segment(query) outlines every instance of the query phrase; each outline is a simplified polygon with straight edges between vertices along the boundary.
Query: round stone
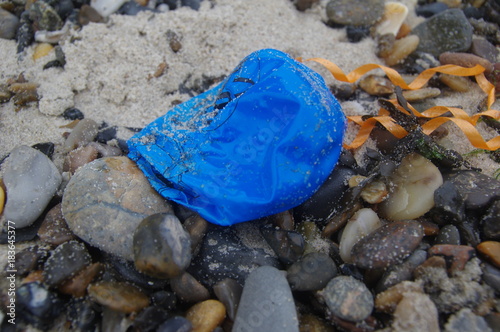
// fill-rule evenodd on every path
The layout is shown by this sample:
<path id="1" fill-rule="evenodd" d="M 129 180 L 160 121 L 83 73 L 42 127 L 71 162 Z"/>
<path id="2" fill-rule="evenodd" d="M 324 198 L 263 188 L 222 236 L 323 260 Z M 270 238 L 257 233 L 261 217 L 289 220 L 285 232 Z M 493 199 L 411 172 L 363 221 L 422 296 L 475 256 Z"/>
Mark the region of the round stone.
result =
<path id="1" fill-rule="evenodd" d="M 384 0 L 331 0 L 326 7 L 327 17 L 335 23 L 345 25 L 366 26 L 374 24 L 378 20 L 380 19 L 384 12 Z"/>
<path id="2" fill-rule="evenodd" d="M 145 217 L 158 213 L 168 213 L 172 211 L 169 203 L 152 189 L 146 178 L 136 165 L 129 159 L 125 157 L 109 157 L 96 160 L 80 168 L 70 180 L 65 190 L 62 203 L 62 211 L 68 225 L 75 234 L 88 243 L 107 252 L 129 260 L 133 260 L 133 234 L 137 227 Z"/>
<path id="3" fill-rule="evenodd" d="M 288 268 L 287 278 L 293 290 L 301 291 L 318 290 L 324 288 L 331 279 L 336 276 L 337 272 L 336 266 L 332 259 L 327 254 L 314 252 L 306 255 Z"/>
<path id="4" fill-rule="evenodd" d="M 358 322 L 367 318 L 372 312 L 374 305 L 374 300 L 371 293 L 365 284 L 350 276 L 340 276 L 331 280 L 322 292 L 322 294 L 329 309 L 333 315 L 345 320 L 353 322 Z"/>
<path id="5" fill-rule="evenodd" d="M 215 328 L 222 323 L 226 315 L 226 311 L 224 305 L 220 302 L 216 300 L 206 300 L 195 305 L 188 310 L 186 314 L 186 319 L 191 322 L 193 327 L 193 331 L 204 332 L 209 332 L 214 331 Z"/>

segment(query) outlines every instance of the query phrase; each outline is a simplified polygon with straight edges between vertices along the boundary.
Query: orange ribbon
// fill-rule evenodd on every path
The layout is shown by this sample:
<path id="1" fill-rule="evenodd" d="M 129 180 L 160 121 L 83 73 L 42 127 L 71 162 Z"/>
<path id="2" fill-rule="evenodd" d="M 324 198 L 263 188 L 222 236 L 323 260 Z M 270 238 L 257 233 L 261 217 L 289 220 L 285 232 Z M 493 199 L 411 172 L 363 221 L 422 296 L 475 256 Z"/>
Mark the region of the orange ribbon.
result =
<path id="1" fill-rule="evenodd" d="M 421 113 L 410 105 L 408 105 L 414 116 L 431 119 L 421 126 L 424 133 L 428 135 L 445 123 L 451 121 L 459 127 L 474 147 L 492 151 L 500 149 L 500 135 L 486 142 L 475 127 L 479 117 L 485 116 L 500 120 L 500 111 L 490 109 L 495 100 L 495 88 L 484 76 L 484 67 L 477 65 L 471 68 L 466 68 L 454 65 L 445 65 L 428 69 L 422 72 L 409 84 L 405 82 L 398 72 L 391 68 L 376 64 L 366 64 L 357 68 L 346 75 L 337 65 L 325 59 L 319 58 L 312 58 L 304 61 L 313 61 L 325 66 L 336 79 L 343 82 L 354 83 L 366 73 L 375 69 L 382 69 L 392 83 L 404 89 L 413 90 L 422 88 L 436 73 L 440 73 L 458 76 L 475 76 L 477 83 L 487 96 L 487 106 L 488 110 L 471 116 L 461 109 L 457 108 L 441 106 L 433 107 Z M 361 116 L 349 116 L 348 120 L 358 124 L 360 128 L 354 140 L 349 144 L 343 144 L 346 149 L 354 149 L 360 147 L 368 138 L 376 123 L 380 123 L 397 138 L 402 138 L 409 133 L 390 117 L 385 110 L 381 109 L 378 116 L 371 117 L 364 121 Z M 396 101 L 390 101 L 402 112 L 407 113 Z M 451 113 L 453 117 L 442 117 L 447 112 Z"/>

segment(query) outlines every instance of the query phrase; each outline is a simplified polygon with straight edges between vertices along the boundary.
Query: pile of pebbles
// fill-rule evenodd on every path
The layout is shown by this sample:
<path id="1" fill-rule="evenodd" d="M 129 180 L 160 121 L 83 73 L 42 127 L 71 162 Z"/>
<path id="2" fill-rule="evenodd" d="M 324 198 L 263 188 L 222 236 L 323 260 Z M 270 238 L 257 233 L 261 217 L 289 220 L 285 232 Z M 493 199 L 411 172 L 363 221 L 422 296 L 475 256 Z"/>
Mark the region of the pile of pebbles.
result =
<path id="1" fill-rule="evenodd" d="M 362 155 L 345 151 L 328 179 L 308 201 L 290 211 L 229 227 L 210 224 L 194 212 L 158 196 L 136 165 L 128 158 L 126 141 L 137 129 L 98 123 L 73 107 L 62 115 L 72 122 L 62 147 L 46 141 L 32 146 L 20 145 L 1 160 L 0 218 L 16 222 L 16 243 L 25 248 L 16 253 L 16 327 L 8 323 L 9 279 L 0 278 L 1 331 L 13 331 L 23 327 L 43 330 L 118 331 L 498 331 L 500 324 L 500 181 L 469 166 L 460 154 L 437 145 L 434 140 L 416 129 L 400 141 L 378 127 L 371 136 L 377 149 L 365 149 Z M 351 43 L 374 37 L 378 44 L 378 55 L 402 74 L 414 74 L 441 64 L 484 65 L 488 79 L 498 87 L 500 69 L 498 60 L 500 1 L 419 1 L 415 12 L 426 19 L 412 30 L 405 22 L 407 7 L 399 3 L 386 6 L 382 0 L 333 0 L 323 3 L 328 25 L 335 29 L 345 29 Z M 184 5 L 197 9 L 200 1 L 129 2 L 39 1 L 33 3 L 3 2 L 0 17 L 1 38 L 17 38 L 20 52 L 34 41 L 57 44 L 57 37 L 66 27 L 104 20 L 110 8 L 127 15 L 142 10 L 162 10 Z M 355 85 L 336 86 L 334 92 L 340 101 L 355 100 L 376 101 L 396 92 L 390 81 L 370 74 Z M 468 79 L 442 75 L 423 90 L 399 96 L 417 105 L 444 90 L 463 92 L 471 87 Z M 37 88 L 19 77 L 8 82 L 0 95 L 2 102 L 33 102 Z M 321 2 L 295 0 L 297 10 L 313 10 Z M 53 158 L 64 158 L 63 169 L 54 166 Z M 8 243 L 8 233 L 0 232 L 0 243 Z M 64 66 L 64 54 L 52 65 Z M 492 130 L 498 131 L 498 122 L 491 122 Z M 415 119 L 400 119 L 402 126 Z"/>

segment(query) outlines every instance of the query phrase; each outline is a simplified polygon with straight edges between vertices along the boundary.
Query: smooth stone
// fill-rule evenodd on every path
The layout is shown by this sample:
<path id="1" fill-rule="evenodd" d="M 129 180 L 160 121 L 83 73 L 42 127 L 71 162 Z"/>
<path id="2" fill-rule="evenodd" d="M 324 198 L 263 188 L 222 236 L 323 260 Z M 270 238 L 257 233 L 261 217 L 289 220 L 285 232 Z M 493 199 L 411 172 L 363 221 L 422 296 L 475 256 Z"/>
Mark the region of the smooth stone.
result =
<path id="1" fill-rule="evenodd" d="M 52 159 L 54 153 L 55 147 L 54 143 L 50 142 L 45 142 L 41 143 L 38 143 L 31 146 L 33 148 L 41 152 L 46 155 L 49 159 Z"/>
<path id="2" fill-rule="evenodd" d="M 176 308 L 177 304 L 177 299 L 174 293 L 172 292 L 167 291 L 163 290 L 158 290 L 160 291 L 154 292 L 151 296 L 151 300 L 153 305 L 159 306 L 168 310 L 172 310 Z"/>
<path id="3" fill-rule="evenodd" d="M 78 14 L 78 23 L 83 26 L 89 24 L 90 22 L 99 23 L 103 22 L 104 18 L 101 16 L 97 10 L 87 4 L 83 4 L 85 5 L 82 5 Z"/>
<path id="4" fill-rule="evenodd" d="M 384 291 L 378 294 L 375 299 L 375 306 L 376 310 L 381 312 L 388 313 L 393 313 L 396 308 L 398 304 L 403 298 L 404 294 L 409 292 L 420 293 L 424 293 L 422 285 L 420 282 L 407 281 L 403 281 L 398 283 Z"/>
<path id="5" fill-rule="evenodd" d="M 473 54 L 460 52 L 444 52 L 439 56 L 439 60 L 442 65 L 451 64 L 467 68 L 471 68 L 477 65 L 480 65 L 485 68 L 485 74 L 489 74 L 493 69 L 493 64 L 488 60 Z"/>
<path id="6" fill-rule="evenodd" d="M 452 90 L 460 92 L 468 92 L 471 88 L 471 81 L 469 78 L 465 77 L 456 76 L 445 74 L 441 74 L 439 77 L 439 81 L 443 83 L 452 89 Z"/>
<path id="7" fill-rule="evenodd" d="M 373 24 L 381 18 L 384 12 L 384 1 L 378 0 L 330 0 L 326 7 L 326 14 L 330 20 L 337 24 L 348 25 L 368 26 Z"/>
<path id="8" fill-rule="evenodd" d="M 450 317 L 444 327 L 444 332 L 491 332 L 493 331 L 488 325 L 484 318 L 473 313 L 471 309 L 467 308 L 464 308 L 459 311 L 451 316 Z"/>
<path id="9" fill-rule="evenodd" d="M 37 233 L 39 237 L 43 242 L 53 245 L 59 245 L 67 241 L 75 239 L 75 235 L 71 231 L 68 226 L 62 214 L 61 204 L 57 204 L 56 206 L 49 210 L 44 219 Z"/>
<path id="10" fill-rule="evenodd" d="M 428 87 L 426 88 L 422 88 L 418 90 L 407 90 L 403 91 L 403 97 L 409 102 L 414 102 L 436 97 L 440 95 L 442 91 L 438 88 Z"/>
<path id="11" fill-rule="evenodd" d="M 488 40 L 480 38 L 474 38 L 471 47 L 470 51 L 474 54 L 491 62 L 494 63 L 498 61 L 499 50 L 491 43 Z"/>
<path id="12" fill-rule="evenodd" d="M 0 8 L 0 38 L 5 39 L 11 39 L 15 38 L 17 30 L 19 25 L 19 21 L 18 17 L 6 10 Z"/>
<path id="13" fill-rule="evenodd" d="M 419 51 L 430 53 L 437 57 L 442 53 L 447 51 L 454 52 L 459 52 L 466 51 L 470 48 L 472 41 L 473 28 L 463 13 L 460 9 L 448 9 L 429 18 L 425 21 L 416 26 L 413 30 L 413 34 L 417 35 L 421 39 L 417 49 Z"/>
<path id="14" fill-rule="evenodd" d="M 438 255 L 446 258 L 448 262 L 450 271 L 460 271 L 464 269 L 467 262 L 475 255 L 475 251 L 473 247 L 462 245 L 458 245 L 444 244 L 442 245 L 435 245 L 429 248 L 428 252 L 430 256 Z"/>
<path id="15" fill-rule="evenodd" d="M 69 152 L 74 149 L 85 145 L 93 141 L 97 134 L 99 126 L 98 123 L 91 119 L 83 118 L 85 119 L 80 120 L 76 126 L 72 130 L 70 134 L 67 138 L 63 146 L 63 152 Z"/>
<path id="16" fill-rule="evenodd" d="M 135 331 L 157 331 L 157 328 L 163 323 L 170 318 L 169 312 L 163 308 L 156 306 L 149 306 L 143 310 L 135 317 L 133 321 L 132 326 Z"/>
<path id="17" fill-rule="evenodd" d="M 377 229 L 362 239 L 354 245 L 351 252 L 353 259 L 353 263 L 357 266 L 364 269 L 384 268 L 394 264 L 401 263 L 407 257 L 418 247 L 424 235 L 422 227 L 418 222 L 413 221 L 391 222 Z"/>
<path id="18" fill-rule="evenodd" d="M 35 46 L 32 58 L 33 58 L 34 61 L 36 61 L 41 58 L 47 56 L 54 48 L 55 47 L 48 43 L 40 43 Z"/>
<path id="19" fill-rule="evenodd" d="M 104 271 L 104 265 L 100 263 L 94 263 L 94 264 L 87 266 L 70 279 L 62 283 L 58 288 L 59 292 L 73 296 L 75 298 L 80 298 L 85 296 L 87 289 L 88 285 L 100 274 Z"/>
<path id="20" fill-rule="evenodd" d="M 191 332 L 193 328 L 193 327 L 190 321 L 183 317 L 179 316 L 175 316 L 171 318 L 170 318 L 160 325 L 156 331 L 157 332 Z"/>
<path id="21" fill-rule="evenodd" d="M 333 315 L 345 320 L 352 322 L 359 322 L 364 320 L 371 314 L 374 307 L 374 300 L 371 293 L 364 283 L 352 277 L 346 276 L 338 276 L 330 281 L 326 287 L 320 294 L 324 298 L 328 308 Z"/>
<path id="22" fill-rule="evenodd" d="M 297 313 L 292 293 L 283 271 L 270 266 L 263 266 L 253 271 L 246 279 L 232 331 L 237 332 L 244 331 L 246 332 L 277 331 L 299 332 Z"/>
<path id="23" fill-rule="evenodd" d="M 491 265 L 486 263 L 482 263 L 483 279 L 483 280 L 497 292 L 500 292 L 500 269 L 497 268 Z"/>
<path id="24" fill-rule="evenodd" d="M 476 248 L 485 258 L 488 262 L 496 266 L 496 267 L 500 267 L 500 242 L 494 241 L 487 241 L 480 243 Z"/>
<path id="25" fill-rule="evenodd" d="M 180 275 L 189 265 L 191 261 L 191 240 L 189 235 L 185 230 L 177 217 L 172 214 L 155 214 L 147 217 L 137 226 L 133 236 L 133 247 L 135 267 L 140 271 L 148 275 L 158 278 L 172 278 Z"/>
<path id="26" fill-rule="evenodd" d="M 104 253 L 103 254 L 104 258 L 102 262 L 106 264 L 106 271 L 115 279 L 126 281 L 144 289 L 153 290 L 158 290 L 163 289 L 167 286 L 169 281 L 166 279 L 155 278 L 147 275 L 137 270 L 134 265 L 133 261 L 128 260 L 112 255 Z"/>
<path id="27" fill-rule="evenodd" d="M 149 305 L 149 298 L 140 290 L 131 284 L 122 282 L 101 281 L 97 283 L 91 284 L 88 288 L 88 293 L 94 301 L 115 311 L 123 313 L 129 313 L 138 312 Z"/>
<path id="28" fill-rule="evenodd" d="M 420 38 L 416 35 L 410 35 L 403 38 L 399 39 L 394 42 L 393 47 L 390 52 L 388 56 L 384 58 L 386 65 L 391 66 L 397 65 L 402 62 L 412 53 L 417 49 L 420 42 Z"/>
<path id="29" fill-rule="evenodd" d="M 82 243 L 75 241 L 69 241 L 58 246 L 52 253 L 45 263 L 43 273 L 45 283 L 50 286 L 55 286 L 70 278 L 76 274 L 91 263 L 91 257 L 84 245 Z"/>
<path id="30" fill-rule="evenodd" d="M 153 189 L 146 178 L 136 165 L 129 159 L 125 157 L 109 157 L 96 160 L 81 167 L 73 176 L 66 187 L 62 202 L 62 211 L 68 225 L 75 234 L 88 243 L 110 253 L 129 260 L 133 260 L 133 233 L 145 217 L 158 213 L 171 213 L 172 209 L 167 201 Z"/>
<path id="31" fill-rule="evenodd" d="M 385 4 L 383 17 L 381 21 L 376 24 L 375 30 L 377 34 L 382 35 L 390 33 L 396 36 L 407 16 L 409 11 L 407 6 L 402 3 L 394 2 L 389 2 Z"/>
<path id="32" fill-rule="evenodd" d="M 429 160 L 417 153 L 413 153 L 404 157 L 401 163 L 394 172 L 388 179 L 391 184 L 389 197 L 380 204 L 380 213 L 381 217 L 391 220 L 404 220 L 417 218 L 428 212 L 434 205 L 434 192 L 443 184 L 443 178 L 438 168 Z"/>
<path id="33" fill-rule="evenodd" d="M 463 198 L 465 203 L 465 208 L 473 210 L 485 208 L 491 204 L 493 200 L 500 198 L 500 183 L 497 179 L 475 171 L 469 170 L 460 170 L 445 175 L 444 179 L 452 182 L 455 186 L 460 194 Z"/>
<path id="34" fill-rule="evenodd" d="M 485 240 L 493 240 L 500 241 L 500 200 L 496 200 L 488 209 L 481 219 L 481 229 Z"/>
<path id="35" fill-rule="evenodd" d="M 187 303 L 195 303 L 204 301 L 210 299 L 210 294 L 208 290 L 193 277 L 193 276 L 186 272 L 183 272 L 180 276 L 170 279 L 170 285 L 172 290 L 181 301 Z"/>
<path id="36" fill-rule="evenodd" d="M 191 241 L 191 248 L 194 254 L 196 251 L 198 249 L 208 229 L 208 222 L 203 218 L 197 214 L 186 219 L 183 224 L 185 229 L 189 233 Z"/>
<path id="37" fill-rule="evenodd" d="M 458 189 L 453 182 L 446 180 L 440 187 L 435 190 L 434 195 L 434 206 L 430 213 L 434 221 L 439 225 L 446 225 L 450 223 L 455 224 L 461 223 L 466 218 L 465 213 L 465 201 Z"/>
<path id="38" fill-rule="evenodd" d="M 221 281 L 214 285 L 213 290 L 218 300 L 223 303 L 226 308 L 227 314 L 230 319 L 234 321 L 242 294 L 243 288 L 236 280 L 227 278 Z"/>
<path id="39" fill-rule="evenodd" d="M 193 328 L 193 332 L 211 332 L 215 330 L 224 320 L 226 315 L 226 311 L 224 305 L 220 302 L 216 300 L 211 299 L 196 304 L 189 309 L 186 313 L 186 319 L 191 322 Z"/>
<path id="40" fill-rule="evenodd" d="M 16 318 L 33 325 L 38 328 L 46 331 L 54 321 L 55 318 L 58 317 L 63 309 L 64 302 L 57 296 L 55 292 L 50 291 L 47 287 L 38 282 L 31 282 L 20 286 L 16 291 Z"/>
<path id="41" fill-rule="evenodd" d="M 277 214 L 273 215 L 269 218 L 275 226 L 281 229 L 289 231 L 293 231 L 295 228 L 295 222 L 293 214 L 291 210 L 287 210 Z"/>
<path id="42" fill-rule="evenodd" d="M 394 84 L 390 80 L 385 77 L 380 76 L 376 75 L 367 75 L 360 80 L 359 83 L 360 88 L 366 92 L 371 95 L 378 96 L 385 96 L 390 94 L 394 92 Z"/>
<path id="43" fill-rule="evenodd" d="M 275 256 L 261 248 L 255 248 L 247 246 L 237 235 L 233 227 L 213 227 L 205 236 L 201 245 L 200 251 L 187 271 L 203 284 L 210 287 L 218 282 L 228 278 L 234 279 L 243 284 L 248 275 L 257 268 L 264 265 L 279 267 L 281 263 Z"/>
<path id="44" fill-rule="evenodd" d="M 312 252 L 304 256 L 288 268 L 287 273 L 287 279 L 292 290 L 299 291 L 305 291 L 318 290 L 324 288 L 331 279 L 337 275 L 337 268 L 333 260 L 326 254 L 322 253 Z"/>
<path id="45" fill-rule="evenodd" d="M 18 229 L 31 225 L 42 213 L 56 192 L 62 182 L 62 178 L 59 172 L 51 160 L 43 153 L 27 146 L 19 146 L 12 151 L 6 161 L 4 167 L 3 180 L 6 190 L 7 201 L 4 208 L 3 219 L 13 221 Z"/>
<path id="46" fill-rule="evenodd" d="M 445 225 L 445 226 L 441 228 L 434 242 L 434 244 L 444 244 L 459 245 L 461 244 L 459 231 L 457 227 L 453 225 Z"/>
<path id="47" fill-rule="evenodd" d="M 98 158 L 98 150 L 92 145 L 89 144 L 83 147 L 80 147 L 69 152 L 65 159 L 63 170 L 69 172 L 73 175 L 77 170 L 77 169 L 88 163 L 93 161 Z"/>
<path id="48" fill-rule="evenodd" d="M 294 3 L 295 7 L 300 11 L 304 11 L 312 7 L 312 5 L 319 2 L 319 0 L 295 0 Z"/>
<path id="49" fill-rule="evenodd" d="M 419 332 L 421 331 L 434 332 L 440 332 L 438 313 L 438 311 L 434 303 L 429 296 L 429 295 L 417 292 L 407 292 L 409 293 L 404 293 L 394 312 L 392 328 L 396 331 Z"/>
<path id="50" fill-rule="evenodd" d="M 294 231 L 289 231 L 280 229 L 272 228 L 261 228 L 260 230 L 264 238 L 276 254 L 281 261 L 286 264 L 291 264 L 299 259 L 302 255 L 304 251 L 305 243 L 303 236 L 299 233 Z"/>

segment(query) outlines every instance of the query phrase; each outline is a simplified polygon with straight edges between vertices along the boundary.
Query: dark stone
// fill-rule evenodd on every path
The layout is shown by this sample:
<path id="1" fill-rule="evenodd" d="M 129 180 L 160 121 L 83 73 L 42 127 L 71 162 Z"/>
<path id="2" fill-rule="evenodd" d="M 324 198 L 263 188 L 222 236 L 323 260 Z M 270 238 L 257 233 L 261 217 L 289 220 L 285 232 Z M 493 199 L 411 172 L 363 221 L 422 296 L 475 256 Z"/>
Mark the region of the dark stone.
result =
<path id="1" fill-rule="evenodd" d="M 52 324 L 54 319 L 60 314 L 63 309 L 64 302 L 54 293 L 38 282 L 33 282 L 31 283 L 23 284 L 16 290 L 16 317 L 25 322 L 31 324 L 40 329 L 45 330 Z"/>
<path id="2" fill-rule="evenodd" d="M 300 11 L 304 11 L 312 7 L 313 4 L 319 2 L 319 0 L 295 0 L 294 3 L 295 7 Z"/>
<path id="3" fill-rule="evenodd" d="M 19 25 L 19 20 L 17 16 L 6 10 L 2 9 L 0 9 L 0 38 L 5 39 L 13 39 L 16 35 L 17 30 Z"/>
<path id="4" fill-rule="evenodd" d="M 43 143 L 37 143 L 31 147 L 43 153 L 50 159 L 52 159 L 55 147 L 54 143 L 50 142 L 47 142 Z"/>
<path id="5" fill-rule="evenodd" d="M 29 15 L 35 26 L 39 30 L 55 31 L 61 29 L 64 23 L 63 21 L 54 8 L 47 3 L 43 1 L 37 1 L 32 4 L 29 9 Z"/>
<path id="6" fill-rule="evenodd" d="M 170 285 L 172 290 L 181 301 L 187 303 L 196 303 L 204 301 L 210 299 L 210 294 L 206 288 L 200 283 L 190 274 L 185 272 L 179 276 L 174 278 L 170 279 Z"/>
<path id="7" fill-rule="evenodd" d="M 470 52 L 487 60 L 493 63 L 497 62 L 497 58 L 499 53 L 498 49 L 491 43 L 485 39 L 479 38 L 475 38 L 472 42 L 471 48 Z"/>
<path id="8" fill-rule="evenodd" d="M 25 49 L 27 47 L 33 42 L 34 38 L 34 32 L 33 23 L 30 17 L 29 11 L 25 10 L 20 17 L 19 26 L 16 37 L 17 41 L 17 53 L 22 53 Z"/>
<path id="9" fill-rule="evenodd" d="M 434 221 L 439 225 L 445 225 L 451 223 L 457 224 L 462 222 L 465 218 L 465 206 L 464 199 L 455 185 L 450 181 L 445 181 L 434 193 L 434 202 L 435 204 L 430 213 Z"/>
<path id="10" fill-rule="evenodd" d="M 118 10 L 116 13 L 118 14 L 134 16 L 143 11 L 156 12 L 158 12 L 157 11 L 148 7 L 142 6 L 133 0 L 130 0 L 122 5 Z"/>
<path id="11" fill-rule="evenodd" d="M 497 268 L 489 264 L 483 262 L 481 266 L 482 268 L 483 273 L 482 277 L 485 282 L 494 289 L 495 289 L 496 292 L 500 294 L 500 269 Z"/>
<path id="12" fill-rule="evenodd" d="M 467 5 L 463 8 L 462 9 L 463 11 L 465 16 L 468 18 L 480 19 L 484 17 L 485 16 L 485 12 L 484 7 L 477 8 L 471 5 Z"/>
<path id="13" fill-rule="evenodd" d="M 286 264 L 291 264 L 299 259 L 302 255 L 304 251 L 305 242 L 303 237 L 301 234 L 294 231 L 289 231 L 280 229 L 272 228 L 263 228 L 259 229 L 264 238 L 276 254 L 281 261 Z"/>
<path id="14" fill-rule="evenodd" d="M 201 0 L 165 0 L 164 3 L 168 5 L 171 10 L 177 9 L 179 5 L 182 6 L 187 6 L 195 10 L 198 10 L 200 6 Z"/>
<path id="15" fill-rule="evenodd" d="M 345 263 L 346 264 L 341 264 L 339 267 L 341 274 L 346 276 L 350 276 L 358 280 L 363 281 L 364 277 L 363 273 L 357 266 L 353 264 L 349 264 Z"/>
<path id="16" fill-rule="evenodd" d="M 69 108 L 65 110 L 62 115 L 64 119 L 71 120 L 80 120 L 84 119 L 84 115 L 79 109 L 75 108 Z"/>
<path id="17" fill-rule="evenodd" d="M 159 290 L 151 295 L 152 304 L 163 308 L 167 310 L 174 310 L 177 304 L 177 299 L 174 293 L 172 292 L 167 291 L 163 290 Z"/>
<path id="18" fill-rule="evenodd" d="M 40 248 L 36 244 L 35 246 L 29 247 L 15 254 L 15 268 L 18 276 L 24 276 L 33 271 L 38 269 L 47 257 L 48 253 L 46 249 Z M 12 267 L 7 264 L 5 267 L 5 271 L 12 270 Z"/>
<path id="19" fill-rule="evenodd" d="M 237 311 L 243 289 L 243 288 L 236 280 L 227 278 L 221 281 L 214 285 L 213 290 L 218 300 L 223 303 L 226 308 L 227 313 L 229 318 L 234 321 Z"/>
<path id="20" fill-rule="evenodd" d="M 88 331 L 88 332 L 97 330 L 97 325 L 100 321 L 101 316 L 100 312 L 96 310 L 96 306 L 93 302 L 86 298 L 77 299 L 73 298 L 68 305 L 68 310 L 67 317 L 71 324 L 72 329 L 76 331 Z"/>
<path id="21" fill-rule="evenodd" d="M 441 228 L 434 242 L 434 244 L 446 244 L 459 245 L 461 244 L 460 237 L 459 229 L 456 226 L 452 225 L 445 225 L 445 226 Z"/>
<path id="22" fill-rule="evenodd" d="M 437 57 L 444 52 L 461 52 L 466 51 L 471 47 L 473 28 L 463 13 L 460 9 L 449 9 L 429 18 L 414 28 L 412 32 L 420 38 L 420 42 L 418 46 L 417 51 L 427 52 L 432 54 Z"/>
<path id="23" fill-rule="evenodd" d="M 494 200 L 500 198 L 500 182 L 497 180 L 482 173 L 470 170 L 461 170 L 447 174 L 444 174 L 443 179 L 450 181 L 454 184 L 460 194 L 464 199 L 466 209 L 481 209 L 486 207 Z"/>
<path id="24" fill-rule="evenodd" d="M 160 325 L 156 331 L 157 332 L 191 332 L 192 330 L 192 325 L 190 321 L 185 318 L 181 316 L 174 316 L 166 321 Z"/>
<path id="25" fill-rule="evenodd" d="M 424 4 L 426 5 L 419 6 L 415 9 L 416 13 L 418 16 L 422 16 L 428 18 L 432 16 L 440 13 L 450 8 L 445 3 L 439 2 L 433 2 L 435 3 Z"/>
<path id="26" fill-rule="evenodd" d="M 306 255 L 289 267 L 287 271 L 287 279 L 292 290 L 305 291 L 318 290 L 324 288 L 331 279 L 337 275 L 337 269 L 335 264 L 329 256 L 322 253 L 314 252 Z"/>
<path id="27" fill-rule="evenodd" d="M 370 34 L 370 26 L 354 26 L 350 25 L 346 27 L 346 31 L 348 40 L 352 43 L 356 43 L 369 36 Z"/>
<path id="28" fill-rule="evenodd" d="M 82 243 L 75 241 L 69 241 L 58 246 L 52 253 L 45 263 L 43 273 L 45 283 L 50 286 L 56 286 L 73 276 L 85 267 L 91 263 L 91 259 L 90 255 L 85 247 Z"/>
<path id="29" fill-rule="evenodd" d="M 132 325 L 134 331 L 141 332 L 152 332 L 156 331 L 159 326 L 169 318 L 169 314 L 167 310 L 157 306 L 149 306 L 141 311 L 135 318 Z"/>
<path id="30" fill-rule="evenodd" d="M 497 241 L 500 240 L 500 200 L 496 200 L 489 208 L 486 212 L 486 214 L 482 217 L 481 222 L 481 229 L 485 240 L 493 240 Z"/>

